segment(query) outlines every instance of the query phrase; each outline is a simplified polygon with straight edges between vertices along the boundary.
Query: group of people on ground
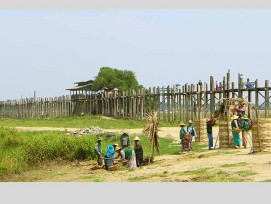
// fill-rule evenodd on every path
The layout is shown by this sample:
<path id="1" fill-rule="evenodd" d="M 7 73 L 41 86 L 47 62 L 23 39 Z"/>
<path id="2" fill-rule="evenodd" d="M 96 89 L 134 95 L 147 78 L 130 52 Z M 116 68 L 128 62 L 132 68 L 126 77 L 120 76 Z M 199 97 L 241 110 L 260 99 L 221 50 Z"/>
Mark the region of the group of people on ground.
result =
<path id="1" fill-rule="evenodd" d="M 242 132 L 242 146 L 247 149 L 247 138 L 248 132 L 251 128 L 252 127 L 252 123 L 251 121 L 245 113 L 245 104 L 242 100 L 237 108 L 235 110 L 238 114 L 231 117 L 231 124 L 234 148 L 240 148 L 241 146 L 241 141 L 240 132 Z M 181 153 L 185 152 L 193 150 L 192 149 L 192 143 L 193 139 L 197 137 L 195 129 L 192 125 L 193 123 L 190 119 L 188 123 L 189 124 L 185 129 L 185 125 L 182 121 L 180 124 L 181 130 L 180 128 L 181 149 Z M 215 124 L 216 122 L 216 118 L 211 118 L 206 121 L 207 134 L 208 138 L 208 147 L 209 151 L 214 149 L 213 140 L 213 133 L 212 128 Z"/>
<path id="2" fill-rule="evenodd" d="M 111 166 L 112 166 L 116 163 L 113 161 L 119 159 L 118 162 L 127 162 L 126 167 L 129 168 L 134 168 L 139 167 L 142 165 L 143 161 L 143 148 L 140 142 L 140 141 L 139 137 L 135 137 L 134 140 L 134 148 L 133 150 L 130 146 L 130 137 L 128 134 L 127 130 L 125 129 L 120 137 L 120 148 L 117 143 L 113 145 L 107 145 L 107 149 L 105 154 L 104 155 L 104 166 L 106 170 L 109 170 Z M 99 167 L 103 167 L 102 152 L 102 144 L 101 146 L 102 139 L 103 138 L 99 137 L 95 145 L 95 152 L 97 155 L 97 162 Z M 117 153 L 117 155 L 114 154 Z"/>
<path id="3" fill-rule="evenodd" d="M 240 105 L 234 109 L 237 113 L 237 115 L 233 115 L 231 118 L 231 125 L 233 138 L 233 142 L 234 148 L 240 148 L 241 146 L 241 141 L 240 132 L 242 132 L 242 146 L 245 148 L 247 148 L 247 138 L 248 132 L 251 128 L 252 126 L 252 122 L 245 113 L 245 105 L 244 101 L 242 101 L 238 104 Z"/>
<path id="4" fill-rule="evenodd" d="M 180 123 L 180 127 L 181 127 L 180 131 L 181 147 L 181 151 L 182 153 L 187 152 L 192 150 L 192 141 L 195 141 L 195 139 L 197 136 L 195 128 L 194 128 L 192 120 L 189 120 L 188 124 L 189 124 L 186 128 L 184 123 Z"/>
<path id="5" fill-rule="evenodd" d="M 120 137 L 120 148 L 117 144 L 111 145 L 107 145 L 107 149 L 104 155 L 104 164 L 106 170 L 109 170 L 110 167 L 116 163 L 113 161 L 119 158 L 118 162 L 122 162 L 126 161 L 127 163 L 126 168 L 134 168 L 142 166 L 143 160 L 143 149 L 139 137 L 135 137 L 134 142 L 134 147 L 135 148 L 131 149 L 130 144 L 130 138 L 126 129 L 125 129 Z M 234 148 L 241 148 L 241 143 L 240 132 L 242 132 L 242 146 L 247 149 L 247 135 L 252 125 L 252 123 L 245 113 L 245 102 L 240 102 L 240 106 L 236 108 L 237 115 L 233 115 L 231 118 L 231 125 L 233 138 L 233 142 Z M 179 123 L 181 128 L 179 134 L 181 141 L 181 152 L 184 153 L 193 150 L 192 146 L 192 142 L 196 140 L 197 134 L 193 124 L 192 120 L 188 120 L 188 124 L 187 128 L 183 122 Z M 212 128 L 216 122 L 216 118 L 211 118 L 206 121 L 207 134 L 208 138 L 208 149 L 210 150 L 214 149 L 213 140 L 213 133 Z M 97 162 L 100 167 L 103 165 L 102 148 L 101 142 L 103 138 L 99 137 L 95 146 L 95 151 L 97 155 Z M 116 152 L 119 155 L 115 155 Z"/>

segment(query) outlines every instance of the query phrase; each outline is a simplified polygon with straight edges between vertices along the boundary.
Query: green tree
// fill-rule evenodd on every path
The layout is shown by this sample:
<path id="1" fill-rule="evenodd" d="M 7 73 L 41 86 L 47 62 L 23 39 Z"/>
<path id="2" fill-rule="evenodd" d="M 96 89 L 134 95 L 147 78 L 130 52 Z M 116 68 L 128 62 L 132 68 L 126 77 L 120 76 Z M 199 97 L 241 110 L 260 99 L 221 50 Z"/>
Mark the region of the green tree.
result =
<path id="1" fill-rule="evenodd" d="M 133 89 L 138 88 L 143 86 L 139 85 L 135 75 L 134 72 L 127 70 L 120 70 L 113 68 L 115 69 L 108 67 L 101 67 L 100 70 L 93 83 L 93 90 L 97 91 L 102 89 L 106 87 L 107 88 L 118 88 L 120 92 L 121 91 L 129 89 Z"/>

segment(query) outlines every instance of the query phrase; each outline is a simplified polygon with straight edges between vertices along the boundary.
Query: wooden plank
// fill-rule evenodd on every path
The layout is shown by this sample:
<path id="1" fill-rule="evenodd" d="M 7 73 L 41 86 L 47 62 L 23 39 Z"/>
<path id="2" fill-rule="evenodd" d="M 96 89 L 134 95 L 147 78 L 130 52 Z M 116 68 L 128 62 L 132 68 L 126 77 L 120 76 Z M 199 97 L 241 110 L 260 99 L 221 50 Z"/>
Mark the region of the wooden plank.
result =
<path id="1" fill-rule="evenodd" d="M 213 91 L 211 92 L 210 93 L 210 104 L 211 108 L 210 111 L 210 115 L 212 115 L 215 110 L 215 91 L 214 93 L 215 88 L 214 84 L 214 80 L 213 76 L 210 76 L 210 91 Z"/>
<path id="2" fill-rule="evenodd" d="M 172 121 L 175 121 L 176 119 L 176 85 L 173 86 L 171 97 L 172 95 Z"/>
<path id="3" fill-rule="evenodd" d="M 165 88 L 166 87 L 162 86 L 162 105 L 163 119 L 164 123 L 166 120 L 166 114 L 165 107 L 166 109 L 165 104 Z"/>
<path id="4" fill-rule="evenodd" d="M 179 121 L 183 121 L 183 116 L 182 112 L 183 114 L 182 109 L 182 96 L 181 89 L 178 89 L 178 94 L 179 100 L 178 98 L 179 108 Z"/>
<path id="5" fill-rule="evenodd" d="M 235 85 L 233 81 L 232 83 L 232 93 L 231 91 L 232 95 L 231 98 L 235 98 L 235 94 L 234 87 Z"/>
<path id="6" fill-rule="evenodd" d="M 187 123 L 189 119 L 189 103 L 188 105 L 189 101 L 188 86 L 188 84 L 186 84 L 185 87 L 185 96 L 184 94 L 185 98 L 184 96 L 185 104 L 184 102 L 185 106 L 184 108 L 185 112 L 185 122 Z"/>
<path id="7" fill-rule="evenodd" d="M 170 92 L 170 88 L 168 85 L 167 90 L 167 95 L 166 93 L 167 99 L 167 121 L 170 122 L 171 122 L 170 112 L 171 112 L 170 96 L 171 95 Z"/>
<path id="8" fill-rule="evenodd" d="M 255 84 L 255 105 L 257 108 L 258 110 L 259 106 L 259 92 L 257 88 L 258 88 L 258 79 L 256 79 Z"/>
<path id="9" fill-rule="evenodd" d="M 156 90 L 157 90 L 157 98 L 158 112 L 158 116 L 159 122 L 161 120 L 161 116 L 160 112 L 161 104 L 160 91 L 160 87 L 158 86 Z"/>
<path id="10" fill-rule="evenodd" d="M 143 87 L 141 90 L 141 118 L 143 119 L 145 117 L 144 110 L 145 96 L 145 90 Z"/>
<path id="11" fill-rule="evenodd" d="M 269 90 L 268 89 L 269 85 L 269 81 L 267 80 L 265 80 L 265 89 L 266 87 L 265 94 L 265 118 L 269 118 L 269 106 L 270 108 L 269 101 Z"/>
<path id="12" fill-rule="evenodd" d="M 191 98 L 190 97 L 191 106 L 190 104 L 191 110 L 191 116 L 190 116 L 192 121 L 194 121 L 196 116 L 196 112 L 197 112 L 195 101 L 196 101 L 195 98 L 195 94 L 190 93 L 192 94 L 190 94 Z M 191 90 L 190 90 L 191 92 L 195 92 L 195 88 L 194 84 L 191 84 Z"/>
<path id="13" fill-rule="evenodd" d="M 208 106 L 209 108 L 208 103 L 208 96 L 207 92 L 208 88 L 208 84 L 206 83 L 204 83 L 204 117 L 207 118 Z"/>

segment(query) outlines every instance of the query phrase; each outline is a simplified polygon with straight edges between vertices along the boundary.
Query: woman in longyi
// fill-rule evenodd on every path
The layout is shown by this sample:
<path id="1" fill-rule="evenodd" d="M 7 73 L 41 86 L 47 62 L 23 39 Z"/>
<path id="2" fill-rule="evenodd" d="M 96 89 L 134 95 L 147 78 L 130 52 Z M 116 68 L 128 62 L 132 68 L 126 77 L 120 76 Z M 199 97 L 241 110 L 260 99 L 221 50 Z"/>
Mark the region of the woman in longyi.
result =
<path id="1" fill-rule="evenodd" d="M 232 133 L 233 137 L 233 142 L 234 148 L 239 148 L 240 146 L 241 139 L 240 138 L 240 134 L 239 134 L 241 130 L 238 124 L 238 118 L 240 118 L 236 115 L 233 115 L 231 118 L 232 122 L 231 120 Z"/>

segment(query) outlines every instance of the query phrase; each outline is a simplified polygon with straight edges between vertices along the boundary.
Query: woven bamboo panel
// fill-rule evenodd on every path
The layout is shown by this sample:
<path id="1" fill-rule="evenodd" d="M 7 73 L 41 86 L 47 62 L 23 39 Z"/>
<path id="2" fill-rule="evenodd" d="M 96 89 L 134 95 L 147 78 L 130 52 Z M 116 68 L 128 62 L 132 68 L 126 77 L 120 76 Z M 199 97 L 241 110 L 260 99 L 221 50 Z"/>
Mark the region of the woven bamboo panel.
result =
<path id="1" fill-rule="evenodd" d="M 231 127 L 231 121 L 224 120 L 220 120 L 219 129 L 219 148 L 229 148 L 231 144 L 232 140 Z"/>
<path id="2" fill-rule="evenodd" d="M 194 125 L 197 135 L 196 141 L 198 142 L 202 142 L 207 143 L 208 141 L 206 125 L 206 119 L 202 119 L 199 121 L 194 121 Z"/>
<path id="3" fill-rule="evenodd" d="M 253 122 L 253 125 L 251 129 L 252 134 L 253 152 L 271 152 L 271 121 L 270 119 L 266 119 L 262 118 L 260 119 L 259 120 L 259 138 L 258 135 L 258 124 L 256 119 L 251 121 Z"/>

